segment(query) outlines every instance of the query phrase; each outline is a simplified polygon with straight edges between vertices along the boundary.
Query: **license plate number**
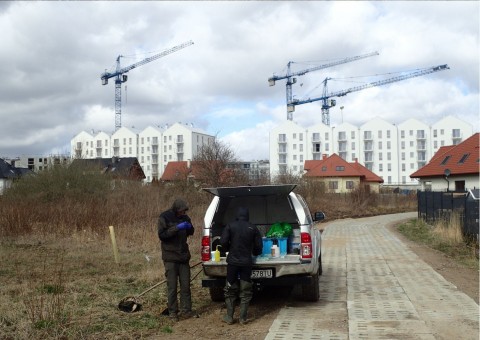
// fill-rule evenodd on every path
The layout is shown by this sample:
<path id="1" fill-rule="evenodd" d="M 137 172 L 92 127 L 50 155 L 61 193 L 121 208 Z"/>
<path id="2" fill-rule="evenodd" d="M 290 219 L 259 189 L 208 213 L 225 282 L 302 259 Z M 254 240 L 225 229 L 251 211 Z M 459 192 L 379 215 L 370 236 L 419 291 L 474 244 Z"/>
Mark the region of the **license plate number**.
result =
<path id="1" fill-rule="evenodd" d="M 252 271 L 251 278 L 254 279 L 268 278 L 272 278 L 273 277 L 273 273 L 272 269 L 267 269 L 261 270 L 255 269 L 253 270 Z"/>

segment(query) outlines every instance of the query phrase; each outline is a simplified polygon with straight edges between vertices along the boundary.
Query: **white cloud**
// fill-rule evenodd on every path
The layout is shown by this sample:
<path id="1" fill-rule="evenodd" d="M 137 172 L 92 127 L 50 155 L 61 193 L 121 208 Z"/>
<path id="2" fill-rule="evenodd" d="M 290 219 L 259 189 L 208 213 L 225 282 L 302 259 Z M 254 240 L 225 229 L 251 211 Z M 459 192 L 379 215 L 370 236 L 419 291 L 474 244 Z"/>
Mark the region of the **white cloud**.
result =
<path id="1" fill-rule="evenodd" d="M 114 130 L 115 120 L 114 108 L 115 88 L 113 80 L 106 86 L 101 86 L 100 73 L 114 67 L 117 56 L 122 54 L 121 65 L 126 66 L 145 57 L 144 52 L 159 52 L 189 40 L 195 41 L 193 45 L 130 71 L 126 90 L 122 88 L 122 124 L 139 128 L 179 121 L 189 122 L 213 135 L 222 130 L 223 138 L 231 143 L 240 158 L 264 158 L 268 145 L 268 128 L 286 119 L 285 81 L 278 81 L 275 87 L 269 87 L 267 80 L 273 73 L 281 74 L 289 61 L 295 61 L 297 70 L 336 59 L 378 51 L 378 56 L 307 74 L 299 78 L 292 92 L 298 98 L 317 86 L 312 96 L 321 95 L 321 81 L 327 77 L 340 78 L 387 73 L 448 63 L 450 70 L 385 86 L 352 93 L 337 100 L 337 107 L 330 109 L 332 125 L 341 121 L 340 106 L 344 106 L 344 120 L 359 125 L 376 116 L 395 122 L 402 118 L 423 117 L 432 122 L 450 113 L 471 123 L 479 131 L 479 3 L 467 1 L 310 2 L 284 1 L 280 2 L 10 2 L 0 4 L 0 30 L 2 37 L 0 48 L 0 156 L 16 156 L 22 154 L 44 154 L 63 149 L 80 130 Z M 297 106 L 293 117 L 301 126 L 321 122 L 320 102 Z M 328 90 L 347 88 L 358 83 L 332 83 Z"/>

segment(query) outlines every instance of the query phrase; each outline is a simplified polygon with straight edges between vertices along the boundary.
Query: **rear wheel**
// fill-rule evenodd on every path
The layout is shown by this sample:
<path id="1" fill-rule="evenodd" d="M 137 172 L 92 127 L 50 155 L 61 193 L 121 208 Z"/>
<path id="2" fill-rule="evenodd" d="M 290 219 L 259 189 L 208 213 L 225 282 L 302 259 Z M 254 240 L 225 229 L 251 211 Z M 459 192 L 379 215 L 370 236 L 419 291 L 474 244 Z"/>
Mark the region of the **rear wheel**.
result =
<path id="1" fill-rule="evenodd" d="M 313 302 L 317 302 L 319 299 L 319 277 L 320 267 L 319 270 L 316 274 L 312 275 L 312 279 L 310 284 L 301 286 L 302 289 L 301 294 L 301 298 L 305 301 Z"/>
<path id="2" fill-rule="evenodd" d="M 210 296 L 212 301 L 217 302 L 221 302 L 225 300 L 223 287 L 209 287 Z"/>

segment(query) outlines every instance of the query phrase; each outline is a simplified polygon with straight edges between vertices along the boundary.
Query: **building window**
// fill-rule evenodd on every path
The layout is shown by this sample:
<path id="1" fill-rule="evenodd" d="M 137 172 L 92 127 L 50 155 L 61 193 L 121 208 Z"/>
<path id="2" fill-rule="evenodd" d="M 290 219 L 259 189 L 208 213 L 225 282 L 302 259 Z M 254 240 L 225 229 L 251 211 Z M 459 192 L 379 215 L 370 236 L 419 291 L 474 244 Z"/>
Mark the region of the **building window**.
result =
<path id="1" fill-rule="evenodd" d="M 355 131 L 351 131 L 351 139 L 355 139 Z"/>
<path id="2" fill-rule="evenodd" d="M 405 163 L 402 163 L 401 165 L 401 169 L 402 171 L 406 171 L 406 168 Z"/>
<path id="3" fill-rule="evenodd" d="M 383 159 L 383 153 L 380 152 L 379 155 L 379 160 L 382 161 Z"/>
<path id="4" fill-rule="evenodd" d="M 303 162 L 304 160 L 303 159 L 303 155 L 300 155 L 300 160 L 299 158 L 300 162 L 304 163 Z"/>
<path id="5" fill-rule="evenodd" d="M 391 184 L 392 182 L 392 178 L 393 177 L 389 176 L 387 178 L 388 183 Z"/>
<path id="6" fill-rule="evenodd" d="M 352 142 L 351 146 L 351 150 L 355 150 L 355 142 Z"/>
<path id="7" fill-rule="evenodd" d="M 441 165 L 446 165 L 451 156 L 446 156 L 441 163 Z"/>
<path id="8" fill-rule="evenodd" d="M 296 133 L 293 133 L 293 139 L 296 139 Z"/>
<path id="9" fill-rule="evenodd" d="M 303 133 L 300 133 L 299 136 L 299 140 L 302 141 L 303 141 Z"/>
<path id="10" fill-rule="evenodd" d="M 299 151 L 302 152 L 303 152 L 303 144 L 300 144 L 299 147 Z"/>
<path id="11" fill-rule="evenodd" d="M 405 160 L 405 152 L 402 152 L 401 155 L 401 160 Z"/>
<path id="12" fill-rule="evenodd" d="M 293 155 L 293 161 L 296 161 L 297 159 L 297 155 Z"/>
<path id="13" fill-rule="evenodd" d="M 438 148 L 438 143 L 435 139 L 434 144 L 434 148 Z"/>
<path id="14" fill-rule="evenodd" d="M 402 139 L 405 138 L 405 131 L 403 130 L 401 130 L 401 137 Z"/>
<path id="15" fill-rule="evenodd" d="M 318 152 L 322 151 L 320 149 L 320 143 L 314 143 L 313 148 L 314 149 L 313 152 Z"/>
<path id="16" fill-rule="evenodd" d="M 323 172 L 327 171 L 327 167 L 326 166 L 322 166 L 322 172 Z"/>
<path id="17" fill-rule="evenodd" d="M 405 149 L 405 143 L 403 140 L 401 143 L 401 149 Z"/>
<path id="18" fill-rule="evenodd" d="M 387 166 L 387 171 L 390 172 L 391 172 L 391 163 L 388 163 Z"/>
<path id="19" fill-rule="evenodd" d="M 433 137 L 437 137 L 437 131 L 435 128 L 433 131 Z"/>
<path id="20" fill-rule="evenodd" d="M 312 141 L 320 141 L 320 134 L 318 133 L 313 133 L 312 136 Z"/>
<path id="21" fill-rule="evenodd" d="M 354 182 L 352 181 L 346 181 L 346 189 L 354 189 Z"/>
<path id="22" fill-rule="evenodd" d="M 468 158 L 470 154 L 468 153 L 469 154 L 464 154 L 460 160 L 459 160 L 458 164 L 463 164 Z"/>
<path id="23" fill-rule="evenodd" d="M 406 184 L 406 176 L 402 176 L 402 184 Z"/>
<path id="24" fill-rule="evenodd" d="M 379 150 L 382 150 L 382 143 L 380 140 L 378 143 Z"/>
<path id="25" fill-rule="evenodd" d="M 296 150 L 296 144 L 293 144 L 293 150 Z"/>
<path id="26" fill-rule="evenodd" d="M 441 129 L 440 131 L 440 135 L 444 135 L 444 129 Z"/>
<path id="27" fill-rule="evenodd" d="M 409 135 L 412 136 L 413 136 L 413 132 L 415 132 L 413 130 L 409 130 Z"/>
<path id="28" fill-rule="evenodd" d="M 381 162 L 379 165 L 379 171 L 382 172 L 383 172 L 383 165 Z"/>
<path id="29" fill-rule="evenodd" d="M 326 143 L 325 146 L 325 151 L 329 151 L 329 143 Z"/>
<path id="30" fill-rule="evenodd" d="M 123 138 L 123 145 L 126 145 L 126 138 Z"/>
<path id="31" fill-rule="evenodd" d="M 325 140 L 328 140 L 329 138 L 329 134 L 327 131 L 325 134 Z"/>
<path id="32" fill-rule="evenodd" d="M 281 142 L 286 142 L 286 134 L 279 134 L 278 137 L 278 141 Z"/>
<path id="33" fill-rule="evenodd" d="M 343 166 L 336 166 L 336 171 L 344 171 L 345 169 L 345 167 Z"/>
<path id="34" fill-rule="evenodd" d="M 380 130 L 378 130 L 378 138 L 382 138 L 382 131 Z"/>
<path id="35" fill-rule="evenodd" d="M 329 189 L 334 190 L 338 189 L 338 181 L 329 181 Z"/>
<path id="36" fill-rule="evenodd" d="M 391 138 L 391 131 L 389 130 L 387 130 L 387 138 Z"/>
<path id="37" fill-rule="evenodd" d="M 389 141 L 387 141 L 387 149 L 390 150 L 391 148 L 391 142 Z"/>

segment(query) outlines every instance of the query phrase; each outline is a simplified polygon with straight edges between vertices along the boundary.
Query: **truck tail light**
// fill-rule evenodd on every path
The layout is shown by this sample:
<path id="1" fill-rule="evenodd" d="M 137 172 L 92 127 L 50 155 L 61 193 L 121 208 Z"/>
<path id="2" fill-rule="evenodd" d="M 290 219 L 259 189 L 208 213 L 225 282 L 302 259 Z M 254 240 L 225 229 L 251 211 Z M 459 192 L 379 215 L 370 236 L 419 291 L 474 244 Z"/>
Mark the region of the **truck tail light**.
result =
<path id="1" fill-rule="evenodd" d="M 312 241 L 311 237 L 309 233 L 302 232 L 301 235 L 301 247 L 300 254 L 303 259 L 307 258 L 311 259 L 313 255 L 312 242 Z"/>
<path id="2" fill-rule="evenodd" d="M 210 237 L 208 236 L 204 236 L 202 237 L 201 246 L 201 257 L 202 261 L 210 261 L 211 259 Z"/>

